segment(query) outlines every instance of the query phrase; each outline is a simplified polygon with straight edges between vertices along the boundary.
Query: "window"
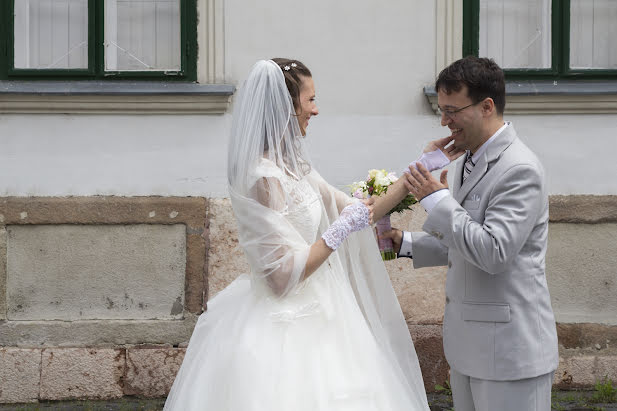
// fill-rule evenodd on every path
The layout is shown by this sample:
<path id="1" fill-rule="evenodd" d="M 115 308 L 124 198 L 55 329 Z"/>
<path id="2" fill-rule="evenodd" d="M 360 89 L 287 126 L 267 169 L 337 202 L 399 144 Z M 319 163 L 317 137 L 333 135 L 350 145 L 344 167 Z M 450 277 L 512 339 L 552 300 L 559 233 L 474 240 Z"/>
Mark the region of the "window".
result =
<path id="1" fill-rule="evenodd" d="M 617 0 L 464 0 L 463 13 L 463 55 L 475 55 L 491 57 L 505 70 L 507 80 L 540 79 L 555 80 L 598 79 L 610 80 L 617 79 L 617 23 Z"/>
<path id="2" fill-rule="evenodd" d="M 465 55 L 488 55 L 496 60 L 506 70 L 506 114 L 617 114 L 617 64 L 615 60 L 617 52 L 617 24 L 617 0 L 556 0 L 552 2 L 543 0 L 495 0 L 481 1 L 485 8 L 482 14 L 484 23 L 481 22 L 480 0 L 435 0 L 436 16 L 436 44 L 435 77 L 445 67 Z M 433 86 L 429 84 L 424 90 L 433 110 L 437 111 L 437 95 Z M 501 55 L 501 50 L 506 50 L 505 57 Z"/>
<path id="3" fill-rule="evenodd" d="M 133 80 L 196 81 L 197 65 L 197 13 L 195 0 L 17 0 L 3 1 L 1 5 L 0 33 L 4 49 L 0 56 L 0 80 L 80 80 L 84 79 L 115 80 L 129 79 Z"/>

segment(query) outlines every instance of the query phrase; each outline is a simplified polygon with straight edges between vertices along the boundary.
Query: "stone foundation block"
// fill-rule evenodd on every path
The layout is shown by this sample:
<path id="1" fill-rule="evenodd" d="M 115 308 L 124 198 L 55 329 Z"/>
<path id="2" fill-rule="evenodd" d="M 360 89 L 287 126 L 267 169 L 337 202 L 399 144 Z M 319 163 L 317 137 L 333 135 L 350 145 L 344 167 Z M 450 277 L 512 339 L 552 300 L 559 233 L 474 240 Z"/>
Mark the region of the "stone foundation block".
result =
<path id="1" fill-rule="evenodd" d="M 165 397 L 169 392 L 182 363 L 186 350 L 185 348 L 160 347 L 134 347 L 128 349 L 127 356 L 127 370 L 124 391 L 125 395 L 136 395 L 142 397 Z"/>
<path id="2" fill-rule="evenodd" d="M 41 354 L 41 350 L 37 349 L 0 348 L 0 403 L 17 403 L 36 402 L 39 396 L 40 380 Z"/>
<path id="3" fill-rule="evenodd" d="M 555 373 L 554 384 L 560 388 L 566 389 L 569 388 L 578 388 L 591 386 L 594 382 L 594 368 L 595 358 L 594 356 L 582 355 L 583 356 L 565 357 L 566 358 L 560 356 L 559 367 Z"/>
<path id="4" fill-rule="evenodd" d="M 605 377 L 609 379 L 613 382 L 613 386 L 617 386 L 617 355 L 613 355 L 609 356 L 598 356 L 596 363 L 596 375 L 599 380 L 603 380 Z"/>
<path id="5" fill-rule="evenodd" d="M 449 378 L 449 367 L 443 350 L 442 335 L 442 327 L 439 325 L 410 325 L 409 328 L 419 361 L 424 381 L 425 388 L 427 392 L 434 392 L 436 384 L 443 385 Z"/>
<path id="6" fill-rule="evenodd" d="M 208 212 L 209 228 L 208 269 L 208 297 L 211 299 L 233 281 L 240 274 L 250 272 L 250 268 L 243 251 L 239 245 L 238 240 L 238 231 L 236 221 L 232 211 L 230 199 L 210 199 Z"/>
<path id="7" fill-rule="evenodd" d="M 125 372 L 125 349 L 69 348 L 59 349 L 44 349 L 42 355 L 41 382 L 40 399 L 45 400 L 86 399 L 106 399 L 119 398 L 123 396 L 123 379 Z"/>
<path id="8" fill-rule="evenodd" d="M 6 260 L 7 236 L 6 227 L 0 226 L 0 320 L 6 320 Z"/>
<path id="9" fill-rule="evenodd" d="M 560 358 L 559 366 L 555 374 L 554 385 L 561 389 L 580 388 L 589 388 L 594 386 L 596 382 L 601 381 L 607 378 L 613 381 L 613 383 L 617 382 L 617 355 L 580 355 L 565 352 Z"/>

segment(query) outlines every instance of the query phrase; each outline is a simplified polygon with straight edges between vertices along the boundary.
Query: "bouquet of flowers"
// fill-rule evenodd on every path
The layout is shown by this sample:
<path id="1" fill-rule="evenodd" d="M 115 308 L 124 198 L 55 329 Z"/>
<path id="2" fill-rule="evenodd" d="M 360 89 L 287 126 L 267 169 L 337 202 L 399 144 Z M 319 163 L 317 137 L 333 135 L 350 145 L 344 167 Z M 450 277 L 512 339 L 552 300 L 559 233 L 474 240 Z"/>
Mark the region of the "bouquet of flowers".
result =
<path id="1" fill-rule="evenodd" d="M 350 185 L 351 195 L 356 198 L 363 199 L 373 196 L 379 196 L 385 194 L 389 186 L 397 180 L 395 173 L 382 170 L 373 169 L 368 172 L 367 180 L 363 181 L 355 182 Z M 401 212 L 410 208 L 417 201 L 413 195 L 408 194 L 405 198 L 384 216 L 383 218 L 376 222 L 377 234 L 379 235 L 384 232 L 391 230 L 390 215 L 395 212 Z M 378 239 L 379 247 L 383 260 L 389 260 L 397 258 L 394 251 L 391 239 Z"/>

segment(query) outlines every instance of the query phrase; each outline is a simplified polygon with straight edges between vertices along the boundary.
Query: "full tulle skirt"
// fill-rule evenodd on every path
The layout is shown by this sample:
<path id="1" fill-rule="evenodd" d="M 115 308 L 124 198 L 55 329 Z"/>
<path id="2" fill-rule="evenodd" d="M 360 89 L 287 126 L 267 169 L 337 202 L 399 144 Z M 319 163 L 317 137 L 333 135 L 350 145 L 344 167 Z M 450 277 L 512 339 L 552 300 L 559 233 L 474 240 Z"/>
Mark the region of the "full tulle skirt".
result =
<path id="1" fill-rule="evenodd" d="M 188 346 L 184 360 L 165 405 L 165 410 L 238 411 L 342 411 L 427 410 L 427 406 L 424 398 L 415 398 L 378 346 L 360 310 L 344 273 L 336 272 L 325 263 L 321 268 L 289 295 L 281 298 L 274 296 L 266 285 L 252 280 L 249 275 L 242 275 L 208 303 L 208 310 L 199 318 Z"/>

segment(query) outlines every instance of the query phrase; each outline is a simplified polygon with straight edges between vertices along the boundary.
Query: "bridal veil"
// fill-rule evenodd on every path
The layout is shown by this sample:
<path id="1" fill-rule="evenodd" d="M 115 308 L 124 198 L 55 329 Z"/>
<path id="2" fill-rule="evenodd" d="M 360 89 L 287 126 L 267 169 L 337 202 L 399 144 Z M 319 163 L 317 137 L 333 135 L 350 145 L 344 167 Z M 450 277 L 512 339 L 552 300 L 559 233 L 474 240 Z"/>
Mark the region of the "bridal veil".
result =
<path id="1" fill-rule="evenodd" d="M 281 68 L 272 61 L 258 61 L 238 94 L 234 109 L 228 161 L 228 178 L 230 195 L 239 230 L 239 241 L 251 267 L 251 284 L 256 287 L 266 285 L 272 289 L 272 298 L 284 298 L 302 288 L 305 265 L 311 246 L 338 216 L 341 209 L 354 200 L 329 185 L 312 167 L 304 147 L 304 138 L 300 132 L 291 97 L 287 89 Z M 395 373 L 407 388 L 411 397 L 418 400 L 417 409 L 426 409 L 426 396 L 419 364 L 406 322 L 378 249 L 372 229 L 367 229 L 350 235 L 340 248 L 329 257 L 328 264 L 345 279 L 353 290 L 358 305 L 371 332 Z M 285 180 L 290 179 L 298 180 L 306 179 L 317 195 L 317 199 L 321 204 L 321 215 L 317 237 L 308 241 L 286 217 L 290 206 L 307 200 L 303 196 L 286 189 Z M 344 322 L 345 318 L 335 319 Z"/>

